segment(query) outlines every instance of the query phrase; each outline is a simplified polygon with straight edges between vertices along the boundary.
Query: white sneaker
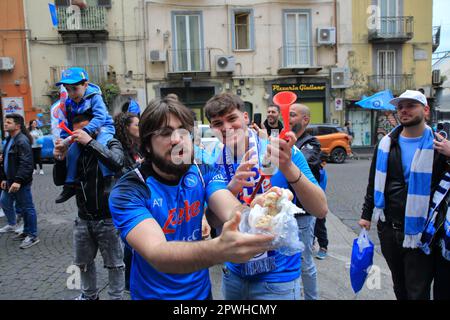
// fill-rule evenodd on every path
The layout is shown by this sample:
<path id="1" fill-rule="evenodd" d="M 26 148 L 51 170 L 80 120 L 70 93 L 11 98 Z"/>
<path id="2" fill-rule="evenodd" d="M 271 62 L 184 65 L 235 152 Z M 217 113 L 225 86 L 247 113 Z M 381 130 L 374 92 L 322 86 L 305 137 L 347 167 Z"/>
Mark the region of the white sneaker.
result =
<path id="1" fill-rule="evenodd" d="M 3 233 L 14 232 L 15 230 L 18 226 L 16 225 L 10 226 L 12 225 L 8 225 L 4 226 L 4 227 L 0 229 L 0 233 Z"/>
<path id="2" fill-rule="evenodd" d="M 5 216 L 4 212 L 2 208 L 0 208 L 0 217 L 4 217 Z"/>
<path id="3" fill-rule="evenodd" d="M 37 174 L 37 170 L 33 170 L 33 175 Z"/>
<path id="4" fill-rule="evenodd" d="M 25 249 L 30 247 L 40 242 L 40 241 L 37 237 L 33 237 L 27 236 L 22 242 L 20 246 L 21 249 Z"/>
<path id="5" fill-rule="evenodd" d="M 39 172 L 40 175 L 44 175 L 44 171 L 41 169 Z"/>
<path id="6" fill-rule="evenodd" d="M 17 225 L 19 226 L 13 231 L 17 234 L 19 234 L 23 233 L 24 227 L 24 225 L 22 224 L 21 225 Z"/>

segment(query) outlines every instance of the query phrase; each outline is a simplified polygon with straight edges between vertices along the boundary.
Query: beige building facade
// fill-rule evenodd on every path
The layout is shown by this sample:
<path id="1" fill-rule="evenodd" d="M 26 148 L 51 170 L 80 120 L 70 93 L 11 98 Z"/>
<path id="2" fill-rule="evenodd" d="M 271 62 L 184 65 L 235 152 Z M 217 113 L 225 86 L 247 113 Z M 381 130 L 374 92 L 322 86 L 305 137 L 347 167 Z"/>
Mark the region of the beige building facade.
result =
<path id="1" fill-rule="evenodd" d="M 342 123 L 343 111 L 335 108 L 336 100 L 342 97 L 343 89 L 332 87 L 331 78 L 332 71 L 340 66 L 340 55 L 346 56 L 351 38 L 351 24 L 346 24 L 343 38 L 339 25 L 340 14 L 346 20 L 351 18 L 351 1 L 308 0 L 284 1 L 231 0 L 227 1 L 182 1 L 145 1 L 146 51 L 148 55 L 146 66 L 148 99 L 174 93 L 197 114 L 197 119 L 207 123 L 202 109 L 206 101 L 215 94 L 225 92 L 237 94 L 245 101 L 247 110 L 252 117 L 259 112 L 265 120 L 267 107 L 276 93 L 280 91 L 292 91 L 296 93 L 299 101 L 311 107 L 313 123 L 333 122 Z M 340 46 L 342 39 L 346 44 Z"/>

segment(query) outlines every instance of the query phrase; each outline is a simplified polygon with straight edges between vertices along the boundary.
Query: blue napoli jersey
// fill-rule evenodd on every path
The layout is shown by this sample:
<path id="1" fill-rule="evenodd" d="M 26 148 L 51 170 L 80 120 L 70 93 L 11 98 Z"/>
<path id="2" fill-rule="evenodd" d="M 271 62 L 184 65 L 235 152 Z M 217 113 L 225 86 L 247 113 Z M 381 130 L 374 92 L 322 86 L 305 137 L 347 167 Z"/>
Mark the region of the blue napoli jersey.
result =
<path id="1" fill-rule="evenodd" d="M 272 271 L 249 276 L 244 274 L 245 264 L 238 264 L 227 262 L 226 265 L 231 271 L 242 278 L 252 280 L 272 282 L 287 282 L 299 278 L 301 271 L 301 254 L 297 254 L 290 256 L 286 256 L 276 251 L 269 251 L 266 256 L 275 258 L 276 269 Z M 317 181 L 314 177 L 304 156 L 300 150 L 295 145 L 292 149 L 292 161 L 302 172 L 307 178 L 315 184 L 318 185 Z M 282 188 L 288 189 L 291 187 L 279 169 L 271 178 L 270 181 L 271 186 L 276 186 Z M 256 185 L 260 178 L 260 174 L 257 168 L 253 168 L 253 170 L 257 176 L 247 179 Z M 224 177 L 229 178 L 226 172 L 225 165 L 221 163 L 214 165 L 220 169 Z M 244 188 L 243 192 L 244 196 L 250 196 L 253 191 L 253 187 L 248 188 Z M 240 164 L 236 162 L 233 166 L 235 171 Z M 270 187 L 266 184 L 266 189 Z M 293 201 L 295 204 L 295 197 Z"/>
<path id="2" fill-rule="evenodd" d="M 112 190 L 109 200 L 110 208 L 114 223 L 120 232 L 122 238 L 126 243 L 126 238 L 129 232 L 141 222 L 147 219 L 155 219 L 164 233 L 167 241 L 202 241 L 202 217 L 204 210 L 204 205 L 213 193 L 219 190 L 226 189 L 226 181 L 219 171 L 210 166 L 202 165 L 198 167 L 194 164 L 176 185 L 169 185 L 162 182 L 153 176 L 144 177 L 145 183 L 134 170 L 122 177 Z M 131 297 L 138 300 L 163 299 L 202 300 L 208 298 L 211 288 L 208 269 L 186 274 L 168 274 L 157 271 L 142 257 L 134 250 L 130 280 Z M 141 168 L 140 173 L 146 170 Z"/>

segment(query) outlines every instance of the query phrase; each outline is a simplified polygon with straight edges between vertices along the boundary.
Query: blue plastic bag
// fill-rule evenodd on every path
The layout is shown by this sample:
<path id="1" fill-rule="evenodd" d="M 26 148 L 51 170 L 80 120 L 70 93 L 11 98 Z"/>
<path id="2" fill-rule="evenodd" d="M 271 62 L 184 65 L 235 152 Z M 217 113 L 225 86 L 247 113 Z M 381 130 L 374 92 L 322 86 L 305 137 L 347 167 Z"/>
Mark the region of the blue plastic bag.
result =
<path id="1" fill-rule="evenodd" d="M 351 284 L 354 292 L 357 293 L 361 290 L 363 286 L 367 276 L 369 267 L 373 264 L 374 248 L 374 244 L 370 241 L 367 230 L 363 228 L 360 233 L 359 237 L 354 240 L 353 245 L 351 258 L 350 275 Z"/>

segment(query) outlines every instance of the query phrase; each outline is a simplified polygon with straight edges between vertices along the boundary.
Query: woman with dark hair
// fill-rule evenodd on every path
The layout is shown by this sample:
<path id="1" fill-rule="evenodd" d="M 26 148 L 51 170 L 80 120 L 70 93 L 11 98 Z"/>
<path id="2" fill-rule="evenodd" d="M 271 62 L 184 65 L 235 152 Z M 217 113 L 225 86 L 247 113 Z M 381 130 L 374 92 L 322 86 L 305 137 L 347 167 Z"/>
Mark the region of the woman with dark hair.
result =
<path id="1" fill-rule="evenodd" d="M 124 165 L 122 171 L 122 175 L 133 169 L 143 161 L 142 157 L 139 151 L 139 118 L 137 114 L 126 112 L 118 113 L 114 118 L 114 122 L 116 131 L 116 138 L 121 142 L 124 153 Z M 125 290 L 129 291 L 130 283 L 130 276 L 132 257 L 132 252 L 126 243 L 124 249 L 125 277 Z"/>
<path id="2" fill-rule="evenodd" d="M 38 125 L 37 120 L 30 120 L 28 129 L 33 139 L 32 145 L 33 159 L 34 169 L 33 174 L 37 174 L 37 165 L 39 164 L 40 169 L 39 174 L 43 175 L 44 173 L 41 159 L 41 155 L 42 145 L 37 142 L 37 140 L 43 137 L 43 133 L 42 132 L 38 127 Z"/>
<path id="3" fill-rule="evenodd" d="M 142 157 L 139 150 L 139 118 L 136 114 L 127 112 L 123 112 L 118 114 L 114 117 L 114 122 L 116 130 L 116 137 L 121 143 L 123 147 L 125 156 L 124 166 L 123 173 L 125 173 L 136 166 L 142 162 Z"/>

